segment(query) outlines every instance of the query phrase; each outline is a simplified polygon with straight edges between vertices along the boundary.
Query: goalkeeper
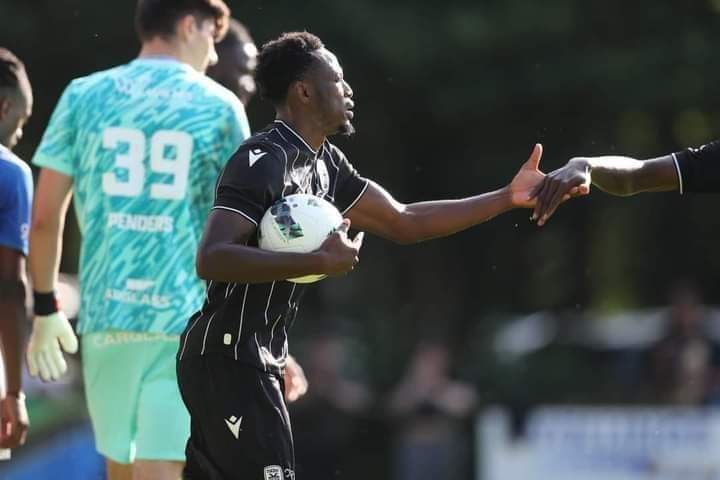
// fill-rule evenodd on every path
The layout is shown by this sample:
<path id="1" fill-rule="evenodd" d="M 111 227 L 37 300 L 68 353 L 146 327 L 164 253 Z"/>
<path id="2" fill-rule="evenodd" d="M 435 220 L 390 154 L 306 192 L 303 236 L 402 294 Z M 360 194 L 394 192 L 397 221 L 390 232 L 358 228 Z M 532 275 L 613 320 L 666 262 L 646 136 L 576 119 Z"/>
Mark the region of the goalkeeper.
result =
<path id="1" fill-rule="evenodd" d="M 30 263 L 35 293 L 35 318 L 28 350 L 29 372 L 46 380 L 58 379 L 66 369 L 61 348 L 71 352 L 76 348 L 72 329 L 57 307 L 54 294 L 64 219 L 71 196 L 82 234 L 80 273 L 81 300 L 78 331 L 82 336 L 82 362 L 86 396 L 97 449 L 106 458 L 109 479 L 176 480 L 180 475 L 190 420 L 178 392 L 174 360 L 185 319 L 203 302 L 203 284 L 194 274 L 194 257 L 203 223 L 212 203 L 212 184 L 227 160 L 249 133 L 244 107 L 232 93 L 203 75 L 207 65 L 218 58 L 213 45 L 226 31 L 229 12 L 223 0 L 138 0 L 136 26 L 142 45 L 139 57 L 128 64 L 72 81 L 57 105 L 33 160 L 41 168 L 31 234 Z"/>

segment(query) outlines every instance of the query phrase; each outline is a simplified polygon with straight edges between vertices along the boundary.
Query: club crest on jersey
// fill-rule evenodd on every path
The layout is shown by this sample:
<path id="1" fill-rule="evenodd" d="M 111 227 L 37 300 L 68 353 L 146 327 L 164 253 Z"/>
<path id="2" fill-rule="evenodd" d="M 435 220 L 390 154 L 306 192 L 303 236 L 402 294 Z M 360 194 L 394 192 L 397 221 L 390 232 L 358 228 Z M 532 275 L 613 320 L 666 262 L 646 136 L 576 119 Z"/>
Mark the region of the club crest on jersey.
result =
<path id="1" fill-rule="evenodd" d="M 317 195 L 322 197 L 328 193 L 330 185 L 330 179 L 328 170 L 326 165 L 323 159 L 318 159 L 316 166 L 317 172 L 320 182 L 320 187 L 321 191 L 316 193 Z"/>
<path id="2" fill-rule="evenodd" d="M 280 466 L 276 465 L 271 465 L 273 466 L 268 466 L 264 468 L 264 480 L 284 480 L 283 470 Z"/>

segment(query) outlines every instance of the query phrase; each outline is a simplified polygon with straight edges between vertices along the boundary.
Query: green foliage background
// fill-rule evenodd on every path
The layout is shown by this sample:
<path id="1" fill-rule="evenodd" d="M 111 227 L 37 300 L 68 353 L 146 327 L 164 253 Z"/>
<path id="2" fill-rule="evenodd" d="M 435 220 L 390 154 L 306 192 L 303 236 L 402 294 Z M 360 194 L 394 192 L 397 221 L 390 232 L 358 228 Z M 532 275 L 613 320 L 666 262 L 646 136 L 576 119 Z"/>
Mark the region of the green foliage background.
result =
<path id="1" fill-rule="evenodd" d="M 719 1 L 711 0 L 689 2 L 532 0 L 443 1 L 316 0 L 229 1 L 235 15 L 249 26 L 259 45 L 286 30 L 306 29 L 319 35 L 339 56 L 355 93 L 357 136 L 339 142 L 360 172 L 380 182 L 402 201 L 466 196 L 499 187 L 509 180 L 537 141 L 545 145 L 544 169 L 552 170 L 576 154 L 628 153 L 645 159 L 711 140 L 720 132 Z M 371 383 L 382 389 L 396 379 L 415 340 L 428 336 L 448 339 L 457 349 L 459 363 L 474 366 L 483 355 L 497 312 L 523 313 L 551 309 L 582 312 L 587 309 L 613 310 L 664 304 L 668 286 L 681 277 L 693 277 L 704 287 L 707 301 L 718 303 L 720 272 L 718 199 L 712 196 L 648 195 L 630 199 L 613 198 L 598 192 L 565 206 L 545 229 L 530 225 L 526 211 L 516 211 L 451 238 L 403 248 L 368 237 L 359 268 L 345 279 L 321 282 L 307 298 L 294 334 L 301 341 L 330 326 L 352 337 L 359 347 L 355 361 Z M 0 42 L 25 60 L 35 89 L 35 113 L 17 153 L 30 159 L 58 96 L 70 79 L 132 59 L 139 47 L 132 28 L 133 1 L 47 0 L 4 0 L 0 5 Z M 258 129 L 272 118 L 270 105 L 257 98 L 248 109 L 252 125 Z M 77 234 L 69 228 L 64 269 L 76 269 Z"/>

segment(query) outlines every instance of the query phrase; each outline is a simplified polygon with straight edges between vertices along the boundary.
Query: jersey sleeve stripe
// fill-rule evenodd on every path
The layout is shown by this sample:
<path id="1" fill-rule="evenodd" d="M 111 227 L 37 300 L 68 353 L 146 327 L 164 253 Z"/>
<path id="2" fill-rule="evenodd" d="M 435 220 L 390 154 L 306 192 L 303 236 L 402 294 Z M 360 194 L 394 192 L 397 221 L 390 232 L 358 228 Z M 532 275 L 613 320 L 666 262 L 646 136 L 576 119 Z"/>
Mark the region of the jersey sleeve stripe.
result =
<path id="1" fill-rule="evenodd" d="M 241 215 L 250 221 L 256 226 L 258 226 L 258 222 L 251 217 L 245 213 L 239 210 L 228 207 L 222 206 L 215 206 L 211 209 L 221 209 L 231 211 L 237 213 Z"/>
<path id="2" fill-rule="evenodd" d="M 366 179 L 365 185 L 354 201 L 344 210 L 340 213 L 343 215 L 355 206 L 355 204 L 359 201 L 366 191 L 369 185 L 369 181 L 367 180 Z"/>
<path id="3" fill-rule="evenodd" d="M 678 176 L 679 190 L 681 196 L 684 193 L 683 190 L 683 179 L 677 156 L 674 152 L 672 156 L 677 173 Z"/>

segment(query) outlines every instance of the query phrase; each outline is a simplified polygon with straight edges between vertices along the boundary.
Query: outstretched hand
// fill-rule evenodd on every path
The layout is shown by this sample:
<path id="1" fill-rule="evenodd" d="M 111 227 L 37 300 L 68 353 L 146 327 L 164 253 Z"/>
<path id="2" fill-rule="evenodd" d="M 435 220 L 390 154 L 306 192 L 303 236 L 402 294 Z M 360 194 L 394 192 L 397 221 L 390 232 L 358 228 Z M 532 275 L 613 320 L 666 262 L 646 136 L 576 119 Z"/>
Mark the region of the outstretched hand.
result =
<path id="1" fill-rule="evenodd" d="M 531 194 L 542 183 L 545 176 L 539 169 L 539 165 L 542 155 L 543 149 L 541 144 L 535 144 L 532 152 L 527 161 L 523 164 L 518 172 L 513 179 L 509 187 L 513 206 L 524 208 L 531 208 L 535 206 L 535 199 Z"/>
<path id="2" fill-rule="evenodd" d="M 538 226 L 544 225 L 561 203 L 573 197 L 587 195 L 590 190 L 591 178 L 589 166 L 582 158 L 572 158 L 565 166 L 550 173 L 543 180 L 531 193 L 531 200 L 535 201 L 534 210 L 531 220 L 537 221 Z"/>

